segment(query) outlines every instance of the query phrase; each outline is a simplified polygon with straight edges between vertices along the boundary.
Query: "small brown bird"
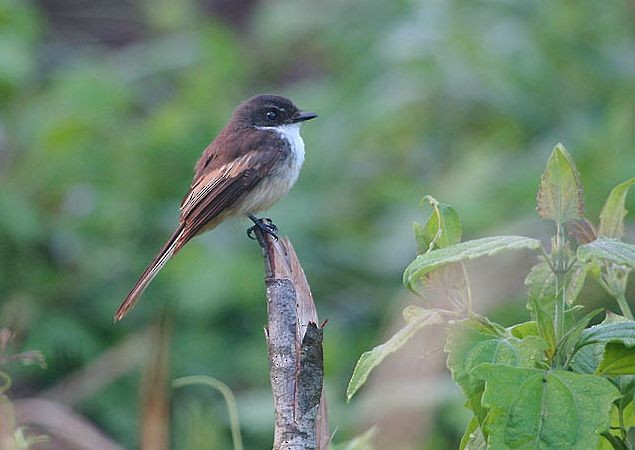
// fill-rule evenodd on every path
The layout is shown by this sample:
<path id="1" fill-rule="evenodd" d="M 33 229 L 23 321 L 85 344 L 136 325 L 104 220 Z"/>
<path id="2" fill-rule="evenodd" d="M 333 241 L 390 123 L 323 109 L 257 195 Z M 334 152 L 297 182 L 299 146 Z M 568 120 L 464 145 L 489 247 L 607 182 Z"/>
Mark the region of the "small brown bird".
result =
<path id="1" fill-rule="evenodd" d="M 253 215 L 268 208 L 288 193 L 297 180 L 305 156 L 304 143 L 300 135 L 301 123 L 318 116 L 314 113 L 299 110 L 288 98 L 272 95 L 257 95 L 240 104 L 234 111 L 230 121 L 203 153 L 195 167 L 195 173 L 191 187 L 181 203 L 179 223 L 176 229 L 142 274 L 114 315 L 114 321 L 121 320 L 134 305 L 143 292 L 162 267 L 193 237 L 216 226 L 227 218 L 246 215 L 255 223 L 250 232 L 257 228 L 276 237 L 276 226 Z"/>

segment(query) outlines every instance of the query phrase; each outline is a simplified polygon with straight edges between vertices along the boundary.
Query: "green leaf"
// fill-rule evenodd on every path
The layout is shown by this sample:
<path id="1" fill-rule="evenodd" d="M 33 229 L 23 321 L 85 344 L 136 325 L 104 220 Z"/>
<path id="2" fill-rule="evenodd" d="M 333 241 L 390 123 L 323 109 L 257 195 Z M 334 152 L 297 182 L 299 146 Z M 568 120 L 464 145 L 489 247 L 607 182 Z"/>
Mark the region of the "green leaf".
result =
<path id="1" fill-rule="evenodd" d="M 470 318 L 453 323 L 449 329 L 445 349 L 448 354 L 447 365 L 455 381 L 462 387 L 467 398 L 468 407 L 472 409 L 480 424 L 484 421 L 486 413 L 480 405 L 480 399 L 484 386 L 483 382 L 471 376 L 471 370 L 483 363 L 503 363 L 511 366 L 532 367 L 544 359 L 543 355 L 545 346 L 544 340 L 537 336 L 529 336 L 520 340 L 498 325 L 483 319 Z"/>
<path id="2" fill-rule="evenodd" d="M 556 338 L 553 320 L 555 313 L 555 308 L 557 292 L 556 285 L 557 279 L 550 266 L 544 261 L 533 266 L 525 281 L 528 288 L 528 298 L 527 307 L 530 311 L 532 319 L 537 323 L 540 335 L 548 345 L 548 353 L 550 360 L 554 355 L 558 343 Z M 564 295 L 568 305 L 573 304 L 582 288 L 591 264 L 584 264 L 577 262 L 564 274 Z M 565 313 L 565 325 L 568 330 L 568 324 L 573 325 L 573 310 L 578 306 L 574 306 Z"/>
<path id="3" fill-rule="evenodd" d="M 598 239 L 588 244 L 579 246 L 577 250 L 577 256 L 583 262 L 595 259 L 606 260 L 616 264 L 629 267 L 635 270 L 635 245 L 625 243 L 615 239 L 603 237 L 599 237 Z"/>
<path id="4" fill-rule="evenodd" d="M 600 450 L 604 449 L 621 450 L 630 450 L 630 447 L 626 444 L 622 438 L 611 433 L 607 431 L 602 433 L 603 441 L 600 441 L 598 449 Z"/>
<path id="5" fill-rule="evenodd" d="M 469 373 L 473 368 L 482 363 L 487 362 L 505 363 L 512 366 L 533 367 L 541 360 L 544 349 L 544 342 L 537 336 L 528 336 L 522 340 L 513 336 L 504 329 L 500 329 L 471 318 L 455 322 L 449 327 L 445 350 L 448 354 L 448 366 L 454 377 L 460 379 Z"/>
<path id="6" fill-rule="evenodd" d="M 425 253 L 429 248 L 431 242 L 426 235 L 426 230 L 424 226 L 417 222 L 413 222 L 413 230 L 415 238 L 417 245 L 417 255 Z"/>
<path id="7" fill-rule="evenodd" d="M 527 307 L 531 312 L 532 319 L 536 322 L 540 336 L 544 339 L 548 346 L 549 354 L 553 355 L 557 345 L 553 323 L 556 297 L 556 278 L 550 267 L 546 262 L 541 262 L 533 266 L 525 280 L 525 283 L 528 287 L 528 300 Z M 577 293 L 564 294 L 567 295 L 577 295 Z M 568 285 L 570 284 L 565 284 L 565 292 Z"/>
<path id="8" fill-rule="evenodd" d="M 440 203 L 430 195 L 423 197 L 422 202 L 428 202 L 432 208 L 432 212 L 424 227 L 416 221 L 413 225 L 417 247 L 417 256 L 435 249 L 447 247 L 460 242 L 462 232 L 460 219 L 457 212 L 450 206 Z M 471 310 L 468 283 L 462 263 L 456 263 L 447 265 L 426 277 L 426 287 L 436 290 L 452 305 L 455 310 L 462 311 Z M 422 296 L 421 292 L 415 292 Z"/>
<path id="9" fill-rule="evenodd" d="M 571 368 L 578 373 L 593 374 L 597 369 L 603 356 L 606 342 L 601 341 L 581 346 L 581 342 L 577 343 L 577 351 L 572 359 Z M 588 333 L 597 327 L 603 327 L 618 324 L 631 322 L 627 319 L 620 315 L 607 311 L 606 316 L 602 323 L 590 329 L 583 331 L 583 334 Z"/>
<path id="10" fill-rule="evenodd" d="M 596 309 L 583 317 L 577 321 L 564 337 L 562 342 L 558 351 L 565 355 L 565 357 L 569 357 L 574 351 L 581 336 L 587 326 L 591 321 L 594 318 L 603 310 L 601 309 Z"/>
<path id="11" fill-rule="evenodd" d="M 385 357 L 401 348 L 419 331 L 426 326 L 444 324 L 445 320 L 442 315 L 433 310 L 420 309 L 416 318 L 414 309 L 409 308 L 408 313 L 405 314 L 409 322 L 386 342 L 361 355 L 355 367 L 347 388 L 347 398 L 349 402 L 357 391 L 366 381 L 371 371 L 381 363 Z"/>
<path id="12" fill-rule="evenodd" d="M 624 421 L 625 427 L 627 430 L 631 428 L 635 427 L 635 404 L 631 401 L 626 407 L 624 411 Z"/>
<path id="13" fill-rule="evenodd" d="M 488 448 L 497 449 L 562 449 L 591 450 L 597 447 L 600 438 L 599 434 L 610 427 L 609 414 L 612 402 L 620 396 L 619 392 L 608 380 L 595 376 L 555 370 L 547 371 L 528 368 L 520 368 L 499 364 L 484 364 L 473 370 L 473 376 L 484 379 L 486 386 L 482 398 L 482 405 L 490 410 L 483 430 L 488 438 Z"/>
<path id="14" fill-rule="evenodd" d="M 623 321 L 625 322 L 609 323 L 602 323 L 594 326 L 584 331 L 578 344 L 578 348 L 588 345 L 599 343 L 605 344 L 611 342 L 618 342 L 630 347 L 635 346 L 635 321 Z"/>
<path id="15" fill-rule="evenodd" d="M 532 301 L 530 309 L 532 317 L 536 321 L 540 336 L 546 342 L 550 358 L 554 355 L 557 344 L 553 322 L 553 313 L 552 308 L 550 309 L 546 308 L 545 305 L 530 299 Z"/>
<path id="16" fill-rule="evenodd" d="M 424 226 L 416 222 L 414 224 L 414 231 L 418 249 L 417 254 L 419 255 L 434 249 L 446 247 L 453 245 L 460 242 L 462 233 L 462 229 L 460 219 L 458 213 L 450 206 L 439 202 L 431 196 L 427 195 L 422 199 L 422 203 L 427 201 L 433 209 L 432 213 Z"/>
<path id="17" fill-rule="evenodd" d="M 609 195 L 603 207 L 600 217 L 599 235 L 611 238 L 621 238 L 624 233 L 624 219 L 627 213 L 625 206 L 625 201 L 629 188 L 635 184 L 635 178 L 631 178 L 615 187 Z"/>
<path id="18" fill-rule="evenodd" d="M 558 224 L 563 224 L 569 221 L 584 217 L 584 207 L 582 187 L 579 174 L 571 156 L 562 144 L 557 144 L 550 156 L 542 176 L 537 198 L 537 209 L 540 216 L 544 219 L 554 220 Z"/>
<path id="19" fill-rule="evenodd" d="M 629 322 L 629 319 L 621 315 L 612 312 L 607 310 L 606 313 L 605 318 L 602 323 L 603 324 L 609 324 L 620 323 Z"/>
<path id="20" fill-rule="evenodd" d="M 472 417 L 461 440 L 459 450 L 487 450 L 487 443 L 479 426 L 479 424 L 476 418 Z"/>
<path id="21" fill-rule="evenodd" d="M 518 339 L 522 339 L 529 336 L 539 336 L 538 325 L 536 321 L 530 321 L 528 322 L 521 323 L 513 326 L 508 329 L 511 334 Z"/>
<path id="22" fill-rule="evenodd" d="M 556 285 L 556 277 L 554 273 L 546 262 L 542 262 L 533 266 L 525 280 L 525 283 L 528 287 L 528 302 L 527 306 L 530 311 L 534 310 L 536 304 L 540 304 L 541 308 L 551 316 L 553 313 L 557 292 Z M 575 262 L 572 266 L 566 273 L 564 277 L 564 293 L 567 304 L 571 305 L 575 302 L 583 286 L 589 271 L 592 265 Z"/>
<path id="23" fill-rule="evenodd" d="M 613 404 L 610 416 L 611 426 L 615 433 L 620 433 L 617 431 L 623 425 L 627 433 L 630 428 L 635 426 L 635 417 L 633 403 L 629 400 L 625 406 L 623 412 L 623 417 L 620 421 L 618 403 L 622 402 L 623 398 Z M 613 450 L 615 447 L 606 440 L 600 443 L 599 450 Z M 628 445 L 616 448 L 629 449 Z M 634 378 L 632 377 L 618 377 L 621 378 Z M 606 437 L 606 434 L 602 435 Z"/>
<path id="24" fill-rule="evenodd" d="M 604 348 L 604 344 L 595 344 L 591 345 L 588 345 L 581 348 L 576 352 L 571 361 L 570 368 L 577 373 L 586 374 L 594 374 L 602 357 Z"/>
<path id="25" fill-rule="evenodd" d="M 627 346 L 619 342 L 608 342 L 605 347 L 603 358 L 596 372 L 598 375 L 635 375 L 635 348 Z"/>
<path id="26" fill-rule="evenodd" d="M 425 279 L 426 275 L 438 268 L 448 264 L 460 261 L 474 259 L 482 256 L 491 255 L 506 251 L 520 249 L 538 249 L 541 245 L 540 241 L 532 238 L 517 236 L 497 236 L 462 242 L 448 247 L 430 251 L 417 257 L 406 269 L 403 276 L 403 283 L 413 291 L 416 284 L 422 282 L 425 286 Z"/>

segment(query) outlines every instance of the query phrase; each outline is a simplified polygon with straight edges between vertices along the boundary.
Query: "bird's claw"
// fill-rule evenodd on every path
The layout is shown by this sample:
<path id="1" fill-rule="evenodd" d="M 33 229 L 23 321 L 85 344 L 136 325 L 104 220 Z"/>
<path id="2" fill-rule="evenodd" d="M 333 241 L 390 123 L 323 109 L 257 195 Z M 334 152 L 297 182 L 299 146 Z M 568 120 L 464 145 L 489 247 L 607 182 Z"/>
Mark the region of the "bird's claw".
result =
<path id="1" fill-rule="evenodd" d="M 255 225 L 247 229 L 247 236 L 251 239 L 257 239 L 255 234 L 256 230 L 260 230 L 264 234 L 269 234 L 277 242 L 279 238 L 277 234 L 278 230 L 277 226 L 271 222 L 271 219 L 267 218 L 262 218 L 258 219 L 252 219 Z"/>

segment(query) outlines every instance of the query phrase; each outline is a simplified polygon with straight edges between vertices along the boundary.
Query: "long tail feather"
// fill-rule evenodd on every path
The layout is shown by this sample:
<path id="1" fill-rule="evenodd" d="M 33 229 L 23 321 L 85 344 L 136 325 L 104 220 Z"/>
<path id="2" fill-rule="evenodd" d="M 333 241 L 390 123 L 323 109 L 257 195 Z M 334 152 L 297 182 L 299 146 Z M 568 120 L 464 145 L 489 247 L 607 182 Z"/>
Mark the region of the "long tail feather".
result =
<path id="1" fill-rule="evenodd" d="M 181 223 L 151 262 L 139 278 L 132 289 L 117 310 L 114 316 L 114 321 L 116 322 L 122 319 L 130 309 L 132 309 L 139 298 L 150 283 L 160 270 L 167 262 L 185 243 L 182 238 L 184 237 L 184 227 Z"/>

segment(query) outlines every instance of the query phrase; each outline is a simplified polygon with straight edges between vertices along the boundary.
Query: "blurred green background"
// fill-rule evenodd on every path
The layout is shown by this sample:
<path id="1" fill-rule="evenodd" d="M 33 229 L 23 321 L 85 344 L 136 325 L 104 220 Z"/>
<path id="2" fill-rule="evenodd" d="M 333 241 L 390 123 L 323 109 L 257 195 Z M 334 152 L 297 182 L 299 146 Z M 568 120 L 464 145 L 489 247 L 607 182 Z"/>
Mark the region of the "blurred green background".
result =
<path id="1" fill-rule="evenodd" d="M 415 254 L 410 223 L 424 218 L 417 201 L 426 193 L 456 207 L 464 222 L 464 238 L 500 233 L 527 234 L 545 239 L 551 229 L 533 211 L 540 172 L 553 146 L 560 141 L 571 151 L 582 174 L 589 217 L 595 222 L 604 199 L 613 185 L 635 175 L 635 0 L 522 1 L 412 0 L 297 1 L 221 0 L 0 0 L 0 321 L 18 332 L 19 348 L 42 350 L 50 367 L 13 369 L 12 398 L 42 395 L 148 326 L 167 303 L 172 321 L 170 377 L 204 373 L 225 381 L 237 395 L 246 449 L 271 447 L 273 415 L 262 326 L 265 320 L 261 251 L 245 235 L 248 220 L 229 222 L 189 244 L 157 277 L 134 312 L 114 327 L 111 318 L 116 307 L 177 222 L 179 202 L 190 184 L 194 162 L 240 101 L 256 93 L 272 92 L 291 97 L 299 106 L 321 115 L 302 129 L 308 153 L 300 180 L 288 197 L 267 213 L 293 242 L 311 284 L 321 318 L 326 319 L 325 360 L 331 426 L 339 443 L 375 424 L 378 403 L 357 399 L 346 406 L 344 389 L 359 354 L 383 340 L 398 321 L 400 308 L 408 299 L 401 285 L 401 272 Z M 71 402 L 74 409 L 128 449 L 138 445 L 140 367 L 116 359 L 103 374 L 108 382 Z M 192 388 L 174 393 L 172 448 L 231 448 L 226 411 L 217 393 Z M 437 368 L 443 389 L 434 399 L 408 406 L 424 413 L 414 432 L 395 433 L 394 449 L 455 448 L 468 419 L 458 394 L 445 374 L 442 359 Z M 475 305 L 503 322 L 525 318 L 522 279 L 524 266 L 503 305 L 477 297 Z M 597 289 L 588 285 L 583 298 L 614 307 Z M 428 364 L 420 359 L 434 348 L 416 348 L 414 372 Z M 496 269 L 483 281 L 495 292 Z M 422 397 L 439 386 L 418 385 Z M 635 211 L 635 194 L 626 205 Z M 633 239 L 633 215 L 627 222 Z M 390 420 L 379 431 L 389 434 Z"/>

